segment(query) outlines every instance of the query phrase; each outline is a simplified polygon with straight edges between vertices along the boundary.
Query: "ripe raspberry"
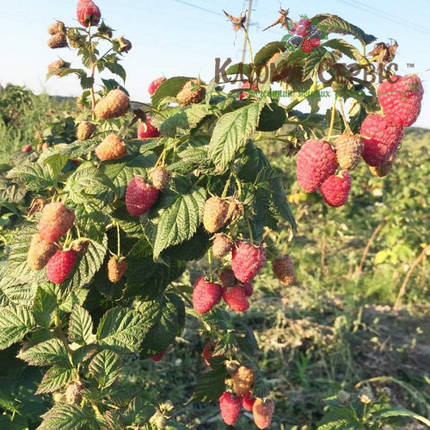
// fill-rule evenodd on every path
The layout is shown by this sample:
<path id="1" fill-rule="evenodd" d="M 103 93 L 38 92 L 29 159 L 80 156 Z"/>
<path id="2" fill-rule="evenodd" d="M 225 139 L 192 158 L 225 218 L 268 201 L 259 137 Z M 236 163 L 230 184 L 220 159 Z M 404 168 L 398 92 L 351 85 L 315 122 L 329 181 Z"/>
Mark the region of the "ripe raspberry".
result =
<path id="1" fill-rule="evenodd" d="M 238 284 L 229 290 L 225 290 L 223 294 L 224 300 L 230 308 L 236 312 L 245 312 L 249 307 L 249 303 L 243 287 Z"/>
<path id="2" fill-rule="evenodd" d="M 322 185 L 320 190 L 325 202 L 331 206 L 338 207 L 343 205 L 346 203 L 351 186 L 351 177 L 347 171 L 341 171 L 342 177 L 337 176 L 333 175 L 329 176 L 326 180 Z"/>
<path id="3" fill-rule="evenodd" d="M 221 415 L 226 425 L 234 425 L 239 417 L 242 405 L 242 401 L 241 397 L 237 397 L 225 391 L 219 399 L 219 403 Z"/>
<path id="4" fill-rule="evenodd" d="M 251 297 L 253 293 L 254 288 L 252 282 L 247 282 L 242 285 L 242 287 L 244 290 L 245 294 L 247 297 Z"/>
<path id="5" fill-rule="evenodd" d="M 248 411 L 252 411 L 253 406 L 256 400 L 252 395 L 251 392 L 249 392 L 243 396 L 242 399 L 243 408 Z"/>
<path id="6" fill-rule="evenodd" d="M 48 242 L 56 242 L 73 226 L 75 217 L 73 210 L 66 208 L 63 202 L 53 202 L 44 206 L 39 223 L 39 232 L 42 239 Z"/>
<path id="7" fill-rule="evenodd" d="M 251 88 L 251 86 L 249 81 L 245 81 L 247 82 L 242 83 L 241 88 L 244 89 L 250 89 L 250 87 L 252 91 L 258 91 L 258 87 L 257 86 L 253 84 Z M 249 93 L 248 92 L 242 91 L 239 96 L 239 98 L 240 100 L 247 99 L 249 95 Z"/>
<path id="8" fill-rule="evenodd" d="M 167 352 L 167 349 L 164 349 L 158 353 L 150 357 L 150 358 L 152 361 L 157 362 L 161 360 Z"/>
<path id="9" fill-rule="evenodd" d="M 363 158 L 368 165 L 373 166 L 379 166 L 389 159 L 391 155 L 397 148 L 403 136 L 403 128 L 390 123 L 386 117 L 376 114 L 369 114 L 362 123 L 360 132 L 364 143 L 364 148 L 362 154 Z"/>
<path id="10" fill-rule="evenodd" d="M 31 270 L 41 270 L 46 265 L 48 261 L 55 253 L 57 249 L 56 245 L 52 243 L 46 241 L 42 239 L 39 233 L 35 233 L 32 238 L 30 244 L 27 255 L 27 264 Z"/>
<path id="11" fill-rule="evenodd" d="M 177 95 L 176 97 L 178 102 L 181 106 L 185 106 L 191 104 L 198 103 L 202 101 L 206 93 L 206 90 L 201 81 L 197 79 L 193 79 L 188 81 Z"/>
<path id="12" fill-rule="evenodd" d="M 148 91 L 151 96 L 155 94 L 155 93 L 159 87 L 166 79 L 165 77 L 160 77 L 151 82 L 148 88 Z"/>
<path id="13" fill-rule="evenodd" d="M 79 141 L 84 141 L 90 138 L 94 132 L 96 128 L 96 125 L 86 120 L 82 120 L 78 125 L 76 129 L 76 136 Z"/>
<path id="14" fill-rule="evenodd" d="M 93 26 L 97 26 L 101 18 L 101 14 L 99 9 L 92 0 L 79 0 L 77 6 L 77 18 L 80 24 L 85 27 Z"/>
<path id="15" fill-rule="evenodd" d="M 223 234 L 216 234 L 214 241 L 213 239 L 212 250 L 213 254 L 215 258 L 222 258 L 231 252 L 231 251 L 233 247 L 233 243 L 232 241 L 227 235 Z"/>
<path id="16" fill-rule="evenodd" d="M 121 279 L 127 270 L 128 266 L 128 264 L 124 259 L 124 258 L 118 260 L 117 256 L 112 256 L 109 260 L 107 265 L 108 279 L 113 283 L 118 283 Z"/>
<path id="17" fill-rule="evenodd" d="M 275 406 L 273 400 L 267 400 L 263 402 L 263 399 L 257 398 L 254 403 L 252 410 L 255 424 L 260 430 L 265 429 L 270 426 Z"/>
<path id="18" fill-rule="evenodd" d="M 232 259 L 231 266 L 236 278 L 241 282 L 245 283 L 253 280 L 266 262 L 265 250 L 262 245 L 258 247 L 243 241 L 237 241 L 232 252 Z"/>
<path id="19" fill-rule="evenodd" d="M 312 47 L 315 48 L 319 47 L 321 42 L 319 38 L 313 37 L 314 38 L 310 38 L 309 41 Z"/>
<path id="20" fill-rule="evenodd" d="M 372 167 L 374 166 L 369 166 L 369 169 L 372 174 L 373 175 L 379 177 L 383 177 L 388 175 L 392 169 L 393 166 L 396 159 L 397 153 L 397 151 L 394 151 L 386 162 L 385 162 L 380 166 Z"/>
<path id="21" fill-rule="evenodd" d="M 49 38 L 47 43 L 50 48 L 53 49 L 61 48 L 66 47 L 68 46 L 67 41 L 67 39 L 65 33 L 61 32 L 55 34 Z"/>
<path id="22" fill-rule="evenodd" d="M 304 53 L 308 53 L 312 52 L 314 48 L 313 44 L 310 39 L 305 39 L 302 44 L 302 48 L 301 48 Z"/>
<path id="23" fill-rule="evenodd" d="M 417 119 L 421 110 L 421 104 L 424 92 L 421 80 L 417 75 L 410 75 L 402 77 L 395 76 L 381 83 L 378 89 L 378 100 L 382 108 L 387 119 L 392 123 L 402 127 L 410 127 Z"/>
<path id="24" fill-rule="evenodd" d="M 324 141 L 314 140 L 308 140 L 303 145 L 297 155 L 296 167 L 298 185 L 304 190 L 309 193 L 313 192 L 318 189 L 328 176 L 333 175 L 337 167 L 336 154 L 328 143 Z"/>
<path id="25" fill-rule="evenodd" d="M 126 147 L 124 143 L 117 135 L 113 134 L 109 134 L 95 149 L 95 153 L 99 160 L 103 161 L 116 160 L 120 159 L 126 156 L 127 152 Z"/>
<path id="26" fill-rule="evenodd" d="M 342 169 L 349 170 L 354 169 L 360 161 L 362 152 L 364 147 L 364 143 L 359 135 L 343 134 L 336 139 L 335 144 L 336 155 L 339 165 Z"/>
<path id="27" fill-rule="evenodd" d="M 30 145 L 24 145 L 22 148 L 22 152 L 27 153 L 31 152 L 32 150 L 32 146 Z"/>
<path id="28" fill-rule="evenodd" d="M 201 277 L 195 282 L 192 296 L 193 308 L 198 314 L 203 314 L 211 310 L 220 300 L 223 292 L 222 288 L 219 284 L 213 283 L 206 281 L 204 277 Z"/>
<path id="29" fill-rule="evenodd" d="M 145 123 L 143 123 L 143 122 L 139 124 L 138 129 L 137 135 L 139 139 L 143 140 L 151 138 L 155 138 L 160 136 L 160 133 L 158 129 L 151 124 L 150 119 L 147 119 Z"/>
<path id="30" fill-rule="evenodd" d="M 225 268 L 218 276 L 221 283 L 224 288 L 229 288 L 235 285 L 236 281 L 236 279 L 234 275 L 234 272 L 229 268 Z"/>
<path id="31" fill-rule="evenodd" d="M 57 250 L 55 254 L 50 258 L 46 266 L 46 271 L 47 277 L 49 281 L 56 284 L 60 284 L 65 281 L 74 268 L 77 258 L 77 254 L 72 250 L 67 251 Z"/>
<path id="32" fill-rule="evenodd" d="M 168 183 L 170 179 L 170 174 L 166 169 L 162 167 L 157 167 L 159 168 L 155 168 L 151 174 L 151 181 L 154 187 L 160 190 L 164 189 Z"/>
<path id="33" fill-rule="evenodd" d="M 245 366 L 240 366 L 236 372 L 232 376 L 233 389 L 234 393 L 238 396 L 243 396 L 247 394 L 251 389 L 253 385 L 254 381 L 254 374 L 253 370 Z"/>
<path id="34" fill-rule="evenodd" d="M 229 204 L 228 202 L 218 197 L 210 197 L 205 203 L 203 214 L 203 224 L 206 231 L 210 233 L 214 233 L 223 227 L 228 220 Z"/>
<path id="35" fill-rule="evenodd" d="M 75 405 L 81 402 L 82 398 L 83 384 L 78 381 L 74 381 L 67 384 L 65 392 L 65 397 L 66 403 L 71 405 Z"/>
<path id="36" fill-rule="evenodd" d="M 272 269 L 275 275 L 280 281 L 284 285 L 289 286 L 294 282 L 295 278 L 295 271 L 293 263 L 289 255 L 285 255 L 274 260 L 272 264 Z"/>
<path id="37" fill-rule="evenodd" d="M 154 205 L 158 198 L 159 194 L 159 190 L 146 184 L 141 177 L 134 177 L 129 183 L 126 190 L 125 198 L 127 211 L 133 216 L 140 216 L 146 212 Z"/>
<path id="38" fill-rule="evenodd" d="M 65 27 L 64 23 L 60 21 L 56 21 L 56 22 L 50 25 L 48 29 L 48 33 L 51 35 L 54 35 L 58 33 L 64 33 L 65 31 Z"/>
<path id="39" fill-rule="evenodd" d="M 128 110 L 129 106 L 129 98 L 121 89 L 115 89 L 110 91 L 107 95 L 98 101 L 95 108 L 94 112 L 98 120 L 103 120 L 120 117 L 126 114 Z"/>

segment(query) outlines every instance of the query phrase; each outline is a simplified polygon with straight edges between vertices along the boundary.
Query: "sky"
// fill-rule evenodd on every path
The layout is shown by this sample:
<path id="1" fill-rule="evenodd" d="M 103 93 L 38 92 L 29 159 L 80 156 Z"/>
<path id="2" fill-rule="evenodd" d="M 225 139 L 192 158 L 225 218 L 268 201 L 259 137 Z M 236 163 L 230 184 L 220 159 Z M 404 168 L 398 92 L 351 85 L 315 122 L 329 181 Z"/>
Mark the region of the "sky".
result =
<path id="1" fill-rule="evenodd" d="M 139 0 L 96 0 L 103 17 L 108 25 L 114 29 L 117 36 L 123 36 L 132 41 L 133 49 L 125 55 L 122 63 L 128 73 L 125 85 L 133 100 L 145 102 L 150 99 L 146 88 L 154 78 L 161 76 L 201 76 L 206 82 L 214 77 L 215 58 L 220 57 L 222 62 L 229 57 L 235 62 L 240 61 L 243 37 L 239 32 L 235 37 L 230 23 L 222 13 L 223 8 L 236 17 L 247 8 L 248 0 L 159 0 L 155 1 Z M 56 19 L 64 21 L 68 25 L 77 25 L 76 14 L 76 0 L 0 0 L 4 7 L 0 16 L 0 39 L 2 43 L 0 66 L 0 84 L 12 83 L 26 86 L 38 93 L 47 92 L 52 95 L 75 96 L 80 92 L 79 83 L 74 76 L 62 78 L 54 77 L 46 81 L 47 65 L 59 58 L 72 62 L 72 67 L 79 65 L 73 51 L 67 48 L 54 50 L 49 49 L 46 43 L 48 38 L 47 27 Z M 394 39 L 399 43 L 398 53 L 395 60 L 399 67 L 399 74 L 418 73 L 424 83 L 425 93 L 422 112 L 416 125 L 430 128 L 430 0 L 381 0 L 377 1 L 359 0 L 281 0 L 282 7 L 290 9 L 289 17 L 297 19 L 303 14 L 311 17 L 318 13 L 331 13 L 339 15 L 384 42 Z M 253 0 L 251 19 L 250 36 L 254 52 L 268 42 L 281 39 L 285 33 L 279 27 L 263 32 L 262 29 L 274 21 L 278 16 L 280 0 Z"/>

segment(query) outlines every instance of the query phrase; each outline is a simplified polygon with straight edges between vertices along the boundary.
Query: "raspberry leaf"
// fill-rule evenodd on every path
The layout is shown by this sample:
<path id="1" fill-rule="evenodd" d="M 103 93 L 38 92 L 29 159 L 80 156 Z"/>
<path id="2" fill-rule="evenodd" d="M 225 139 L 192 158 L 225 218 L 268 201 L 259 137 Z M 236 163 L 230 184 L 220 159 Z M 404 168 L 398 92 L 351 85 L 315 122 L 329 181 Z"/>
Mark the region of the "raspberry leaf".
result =
<path id="1" fill-rule="evenodd" d="M 57 294 L 52 284 L 43 284 L 45 285 L 38 286 L 37 289 L 33 304 L 33 311 L 36 322 L 44 327 L 49 328 L 53 312 L 54 312 L 57 306 Z"/>
<path id="2" fill-rule="evenodd" d="M 94 414 L 86 408 L 81 408 L 74 405 L 69 405 L 62 403 L 57 403 L 54 407 L 47 412 L 42 416 L 43 420 L 42 424 L 36 430 L 55 430 L 60 429 L 64 430 L 83 429 L 94 430 L 100 428 L 94 418 Z"/>
<path id="3" fill-rule="evenodd" d="M 223 357 L 213 357 L 210 361 L 211 369 L 202 375 L 195 389 L 193 396 L 193 401 L 201 401 L 205 402 L 218 400 L 224 391 L 225 389 L 225 380 L 228 375 L 224 364 L 225 358 Z"/>
<path id="4" fill-rule="evenodd" d="M 118 376 L 121 369 L 121 361 L 119 355 L 112 351 L 108 350 L 103 350 L 96 355 L 91 361 L 88 369 L 91 375 L 98 381 L 99 387 L 103 389 L 108 387 L 114 383 Z"/>
<path id="5" fill-rule="evenodd" d="M 68 357 L 67 356 L 67 351 L 64 345 L 60 340 L 55 338 L 42 342 L 24 351 L 19 353 L 17 357 L 25 361 L 30 365 L 35 366 L 44 366 L 56 364 L 67 364 Z"/>
<path id="6" fill-rule="evenodd" d="M 30 309 L 23 306 L 14 306 L 10 305 L 2 308 L 0 320 L 0 349 L 4 349 L 19 341 L 29 332 L 35 327 L 34 317 Z"/>
<path id="7" fill-rule="evenodd" d="M 60 365 L 55 365 L 50 368 L 44 375 L 37 389 L 36 394 L 41 394 L 50 393 L 55 391 L 65 386 L 69 382 L 73 379 L 74 369 L 70 367 L 66 364 Z"/>
<path id="8" fill-rule="evenodd" d="M 161 83 L 161 84 L 152 97 L 152 105 L 156 108 L 160 107 L 161 102 L 167 98 L 171 98 L 175 97 L 187 82 L 193 78 L 185 77 L 173 77 L 168 79 Z"/>
<path id="9" fill-rule="evenodd" d="M 68 334 L 70 341 L 75 342 L 81 345 L 89 344 L 93 339 L 93 324 L 91 316 L 87 310 L 80 306 L 75 306 L 70 316 L 69 323 Z"/>

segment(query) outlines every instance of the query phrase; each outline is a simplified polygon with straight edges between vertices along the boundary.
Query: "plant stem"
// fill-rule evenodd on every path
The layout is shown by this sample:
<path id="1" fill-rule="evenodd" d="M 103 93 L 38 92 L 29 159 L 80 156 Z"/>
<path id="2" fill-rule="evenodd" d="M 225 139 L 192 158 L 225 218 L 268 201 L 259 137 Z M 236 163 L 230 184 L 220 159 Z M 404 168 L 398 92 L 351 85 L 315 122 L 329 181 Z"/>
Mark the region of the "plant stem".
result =
<path id="1" fill-rule="evenodd" d="M 229 189 L 231 181 L 231 180 L 233 173 L 233 167 L 230 172 L 229 178 L 228 179 L 226 183 L 222 193 L 221 198 L 225 198 Z"/>
<path id="2" fill-rule="evenodd" d="M 351 129 L 347 120 L 346 117 L 344 109 L 343 100 L 340 98 L 339 102 L 340 110 L 342 116 L 346 131 L 349 132 L 351 132 Z"/>
<path id="3" fill-rule="evenodd" d="M 213 269 L 212 252 L 212 248 L 210 248 L 208 252 L 208 256 L 209 270 L 209 281 L 212 282 L 213 280 Z"/>
<path id="4" fill-rule="evenodd" d="M 120 230 L 119 225 L 120 224 L 116 223 L 117 235 L 117 256 L 119 259 L 121 255 L 120 238 Z"/>
<path id="5" fill-rule="evenodd" d="M 333 131 L 335 119 L 336 106 L 337 100 L 337 94 L 335 94 L 333 104 L 331 115 L 331 117 L 330 126 L 328 134 L 328 138 L 329 140 L 331 136 Z"/>
<path id="6" fill-rule="evenodd" d="M 246 218 L 246 219 L 248 230 L 249 235 L 251 243 L 252 244 L 254 243 L 253 234 L 250 222 L 248 218 Z"/>

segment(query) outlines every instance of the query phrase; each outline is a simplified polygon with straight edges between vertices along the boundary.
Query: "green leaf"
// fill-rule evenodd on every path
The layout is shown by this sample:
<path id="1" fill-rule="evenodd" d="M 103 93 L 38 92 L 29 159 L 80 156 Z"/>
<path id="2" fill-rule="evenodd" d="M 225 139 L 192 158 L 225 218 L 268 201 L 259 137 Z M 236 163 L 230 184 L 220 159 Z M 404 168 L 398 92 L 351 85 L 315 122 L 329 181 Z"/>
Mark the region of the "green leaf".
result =
<path id="1" fill-rule="evenodd" d="M 209 150 L 208 154 L 210 158 L 221 171 L 224 171 L 235 157 L 238 150 L 245 146 L 247 141 L 255 131 L 259 120 L 260 114 L 265 104 L 260 101 L 240 108 L 235 111 L 225 114 L 218 120 L 214 129 L 209 145 Z"/>
<path id="2" fill-rule="evenodd" d="M 19 341 L 31 330 L 35 327 L 34 317 L 30 310 L 23 306 L 15 306 L 9 305 L 9 306 L 1 308 L 0 317 L 0 351 Z"/>
<path id="3" fill-rule="evenodd" d="M 175 201 L 166 209 L 162 213 L 158 224 L 154 247 L 154 259 L 157 259 L 161 252 L 169 246 L 176 245 L 192 237 L 195 233 L 202 220 L 202 213 L 206 197 L 206 190 L 202 187 L 196 187 L 186 194 L 178 194 Z"/>
<path id="4" fill-rule="evenodd" d="M 42 286 L 38 286 L 33 305 L 33 311 L 36 322 L 44 327 L 48 328 L 50 324 L 52 315 L 57 305 L 57 295 L 52 285 L 48 284 Z"/>
<path id="5" fill-rule="evenodd" d="M 236 74 L 234 75 L 239 75 L 238 77 L 239 79 L 241 74 L 247 77 L 248 79 L 251 73 L 251 65 L 249 64 L 237 63 L 230 66 L 226 69 L 226 73 L 227 75 L 231 75 Z"/>
<path id="6" fill-rule="evenodd" d="M 145 327 L 145 336 L 143 342 L 143 347 L 151 354 L 165 349 L 173 342 L 175 338 L 182 330 L 185 319 L 185 308 L 182 300 L 177 296 L 173 294 L 167 294 L 159 299 L 145 302 L 140 305 L 138 309 Z"/>
<path id="7" fill-rule="evenodd" d="M 133 352 L 139 349 L 144 329 L 141 315 L 138 312 L 118 307 L 116 307 L 107 311 L 102 318 L 97 329 L 97 338 L 100 344 L 127 349 Z"/>
<path id="8" fill-rule="evenodd" d="M 54 405 L 55 406 L 42 416 L 43 422 L 36 430 L 98 430 L 100 428 L 95 420 L 94 416 L 90 415 L 89 411 L 85 409 L 83 411 L 80 407 L 73 405 L 69 405 L 62 403 L 58 403 Z"/>
<path id="9" fill-rule="evenodd" d="M 101 389 L 108 387 L 114 383 L 118 376 L 120 372 L 121 368 L 121 361 L 119 355 L 112 351 L 108 350 L 103 350 L 96 355 L 91 361 L 88 368 L 90 373 L 97 381 Z"/>
<path id="10" fill-rule="evenodd" d="M 178 112 L 171 116 L 162 123 L 160 127 L 160 133 L 164 136 L 175 137 L 177 133 L 182 132 L 182 133 L 187 132 L 196 127 L 199 122 L 206 116 L 210 113 L 210 106 L 199 104 L 194 104 L 188 107 L 183 108 Z"/>
<path id="11" fill-rule="evenodd" d="M 367 61 L 360 52 L 357 48 L 342 39 L 330 39 L 322 44 L 322 46 L 327 47 L 341 51 L 345 55 L 352 59 L 356 60 L 360 63 Z"/>
<path id="12" fill-rule="evenodd" d="M 303 70 L 303 80 L 306 80 L 312 77 L 314 74 L 327 69 L 333 66 L 342 56 L 341 52 L 337 51 L 330 51 L 321 46 L 320 46 L 307 55 L 304 61 Z"/>
<path id="13" fill-rule="evenodd" d="M 67 364 L 67 351 L 64 345 L 60 340 L 54 338 L 43 342 L 42 342 L 24 351 L 19 352 L 17 357 L 25 361 L 32 366 L 46 366 L 56 364 Z"/>
<path id="14" fill-rule="evenodd" d="M 123 66 L 120 64 L 116 62 L 105 62 L 104 64 L 108 70 L 112 73 L 117 75 L 121 77 L 124 82 L 125 82 L 126 78 L 126 72 Z"/>
<path id="15" fill-rule="evenodd" d="M 91 316 L 87 310 L 80 306 L 75 306 L 70 316 L 69 322 L 68 335 L 71 342 L 75 342 L 81 345 L 90 344 L 93 338 L 93 324 Z"/>
<path id="16" fill-rule="evenodd" d="M 379 411 L 374 413 L 374 417 L 380 420 L 393 417 L 407 417 L 412 418 L 424 424 L 430 428 L 430 420 L 412 411 L 399 407 L 392 407 L 387 410 L 387 409 Z"/>
<path id="17" fill-rule="evenodd" d="M 171 97 L 175 97 L 183 87 L 185 83 L 192 79 L 188 77 L 174 77 L 166 80 L 161 84 L 152 97 L 152 105 L 157 108 L 165 98 Z"/>
<path id="18" fill-rule="evenodd" d="M 358 420 L 355 416 L 355 412 L 351 409 L 345 407 L 335 408 L 331 408 L 326 414 L 321 421 L 319 427 L 317 427 L 317 430 L 364 430 L 363 426 Z"/>
<path id="19" fill-rule="evenodd" d="M 282 218 L 289 222 L 294 232 L 297 230 L 297 225 L 293 214 L 280 178 L 270 180 L 272 193 L 271 198 L 276 211 Z"/>
<path id="20" fill-rule="evenodd" d="M 39 192 L 55 186 L 59 178 L 52 168 L 48 165 L 41 165 L 37 163 L 28 163 L 20 165 L 9 171 L 7 176 L 15 181 L 24 185 L 29 190 Z"/>
<path id="21" fill-rule="evenodd" d="M 279 52 L 283 52 L 285 49 L 285 43 L 276 41 L 277 42 L 271 42 L 267 44 L 259 50 L 256 54 L 254 59 L 254 63 L 257 65 L 261 65 L 267 63 L 267 62 L 275 53 Z"/>
<path id="22" fill-rule="evenodd" d="M 36 394 L 41 394 L 50 393 L 62 388 L 69 382 L 73 379 L 74 371 L 71 367 L 64 365 L 53 365 L 44 375 L 42 379 L 36 392 Z"/>
<path id="23" fill-rule="evenodd" d="M 267 105 L 262 109 L 257 129 L 260 131 L 267 131 L 265 132 L 275 131 L 282 127 L 286 119 L 286 111 L 282 107 L 275 103 L 271 103 L 270 105 Z"/>
<path id="24" fill-rule="evenodd" d="M 210 361 L 211 369 L 202 375 L 195 389 L 193 396 L 194 400 L 206 402 L 209 401 L 217 401 L 225 390 L 225 380 L 228 376 L 224 362 L 226 358 L 220 357 L 215 357 Z"/>

